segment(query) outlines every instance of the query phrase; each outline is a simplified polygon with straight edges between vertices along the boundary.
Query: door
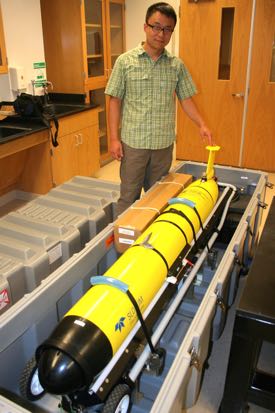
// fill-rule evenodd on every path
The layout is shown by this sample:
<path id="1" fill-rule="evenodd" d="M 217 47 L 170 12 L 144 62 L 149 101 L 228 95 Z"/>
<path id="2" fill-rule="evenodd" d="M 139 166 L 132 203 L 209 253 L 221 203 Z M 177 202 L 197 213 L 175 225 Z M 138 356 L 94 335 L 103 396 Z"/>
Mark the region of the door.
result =
<path id="1" fill-rule="evenodd" d="M 229 165 L 238 165 L 242 131 L 242 123 L 244 108 L 244 95 L 246 80 L 246 75 L 252 8 L 252 0 L 207 0 L 203 1 L 181 0 L 181 11 L 180 34 L 179 54 L 191 73 L 199 92 L 194 99 L 203 116 L 213 133 L 215 143 L 222 147 L 216 158 L 217 163 Z M 187 117 L 179 106 L 177 120 L 177 158 L 199 161 L 206 161 L 207 154 L 198 132 L 198 128 Z"/>
<path id="2" fill-rule="evenodd" d="M 275 172 L 275 147 L 274 143 L 275 135 L 275 0 L 258 0 L 256 6 L 254 37 L 251 69 L 250 90 L 245 133 L 243 159 L 242 165 L 249 168 L 254 168 Z"/>

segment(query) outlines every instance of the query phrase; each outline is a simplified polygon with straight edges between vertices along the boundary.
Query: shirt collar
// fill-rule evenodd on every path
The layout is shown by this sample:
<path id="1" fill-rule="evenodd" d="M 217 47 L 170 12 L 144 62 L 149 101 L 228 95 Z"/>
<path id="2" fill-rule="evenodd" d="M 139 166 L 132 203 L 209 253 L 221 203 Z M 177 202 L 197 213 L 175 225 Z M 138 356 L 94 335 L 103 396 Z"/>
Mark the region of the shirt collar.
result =
<path id="1" fill-rule="evenodd" d="M 137 50 L 137 54 L 140 56 L 146 54 L 147 56 L 147 53 L 143 47 L 144 42 L 142 42 L 138 45 Z M 164 48 L 162 55 L 160 57 L 164 56 L 169 58 L 173 56 L 165 49 Z"/>

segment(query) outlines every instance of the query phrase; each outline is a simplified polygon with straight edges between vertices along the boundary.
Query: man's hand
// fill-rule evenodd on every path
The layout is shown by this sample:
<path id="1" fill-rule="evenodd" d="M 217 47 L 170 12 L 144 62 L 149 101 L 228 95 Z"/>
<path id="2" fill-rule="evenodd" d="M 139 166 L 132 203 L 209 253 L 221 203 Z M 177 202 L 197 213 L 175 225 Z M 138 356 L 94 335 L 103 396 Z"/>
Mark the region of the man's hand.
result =
<path id="1" fill-rule="evenodd" d="M 212 133 L 206 125 L 195 104 L 191 97 L 180 101 L 181 106 L 190 119 L 194 121 L 194 122 L 199 128 L 199 132 L 201 137 L 204 142 L 210 145 L 213 145 Z"/>
<path id="2" fill-rule="evenodd" d="M 199 133 L 200 131 L 200 135 L 203 141 L 203 142 L 207 143 L 207 144 L 212 146 L 214 144 L 213 141 L 212 134 L 208 127 L 207 126 L 203 124 L 200 128 Z"/>
<path id="3" fill-rule="evenodd" d="M 113 158 L 119 161 L 122 159 L 123 155 L 123 151 L 121 141 L 117 139 L 113 140 L 111 138 L 110 147 L 110 152 Z"/>
<path id="4" fill-rule="evenodd" d="M 111 96 L 110 95 L 109 108 L 109 113 L 108 113 L 110 133 L 110 150 L 111 156 L 115 159 L 119 161 L 122 159 L 123 155 L 122 143 L 119 137 L 119 128 L 121 113 L 121 99 Z"/>

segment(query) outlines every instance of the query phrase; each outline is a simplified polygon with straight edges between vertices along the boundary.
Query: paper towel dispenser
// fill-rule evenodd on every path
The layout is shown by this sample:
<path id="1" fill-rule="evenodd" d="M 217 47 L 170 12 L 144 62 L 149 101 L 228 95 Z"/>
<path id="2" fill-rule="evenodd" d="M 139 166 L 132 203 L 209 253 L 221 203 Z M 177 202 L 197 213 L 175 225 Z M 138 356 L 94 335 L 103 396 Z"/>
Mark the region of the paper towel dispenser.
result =
<path id="1" fill-rule="evenodd" d="M 15 67 L 10 67 L 9 70 L 10 75 L 11 89 L 14 91 L 22 90 L 27 88 L 26 81 L 25 70 L 23 67 L 19 66 Z"/>

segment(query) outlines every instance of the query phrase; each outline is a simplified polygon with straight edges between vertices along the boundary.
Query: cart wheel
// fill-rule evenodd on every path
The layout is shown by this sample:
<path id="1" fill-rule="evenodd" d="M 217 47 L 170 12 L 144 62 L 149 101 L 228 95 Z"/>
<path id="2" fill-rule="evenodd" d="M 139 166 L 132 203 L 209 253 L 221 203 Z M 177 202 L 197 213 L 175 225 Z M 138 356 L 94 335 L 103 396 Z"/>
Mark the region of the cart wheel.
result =
<path id="1" fill-rule="evenodd" d="M 125 384 L 118 384 L 112 391 L 108 397 L 104 406 L 102 413 L 125 413 L 129 412 L 130 402 L 130 396 L 131 392 L 129 386 Z"/>
<path id="2" fill-rule="evenodd" d="M 33 401 L 40 399 L 45 393 L 44 389 L 41 385 L 39 381 L 38 374 L 38 370 L 36 362 L 35 357 L 32 357 L 27 363 L 21 374 L 19 385 L 20 392 L 23 397 L 28 400 Z"/>

